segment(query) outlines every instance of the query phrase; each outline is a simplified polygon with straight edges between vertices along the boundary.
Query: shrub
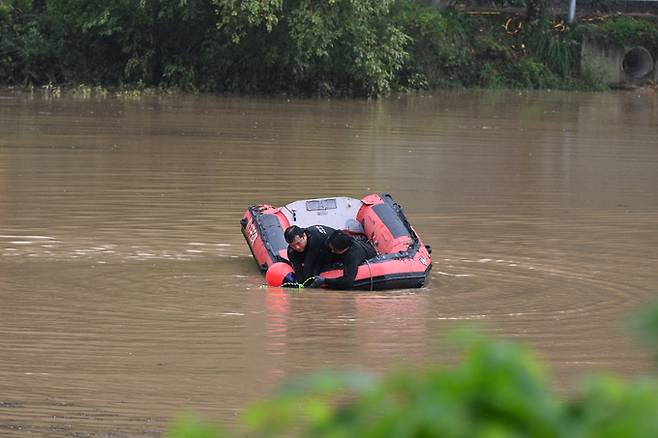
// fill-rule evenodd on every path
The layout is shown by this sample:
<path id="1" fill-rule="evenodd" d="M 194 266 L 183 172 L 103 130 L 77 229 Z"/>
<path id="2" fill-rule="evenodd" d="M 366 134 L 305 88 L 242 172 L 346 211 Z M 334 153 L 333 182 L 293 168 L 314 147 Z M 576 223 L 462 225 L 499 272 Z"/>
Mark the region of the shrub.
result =
<path id="1" fill-rule="evenodd" d="M 403 67 L 398 78 L 399 83 L 414 89 L 418 83 L 425 85 L 429 88 L 444 87 L 465 85 L 465 78 L 471 70 L 473 57 L 469 49 L 470 43 L 466 40 L 470 22 L 455 14 L 442 12 L 434 8 L 420 5 L 415 2 L 399 2 L 394 13 L 394 21 L 411 39 L 408 50 L 410 55 Z"/>
<path id="2" fill-rule="evenodd" d="M 606 42 L 621 45 L 642 45 L 651 51 L 658 51 L 658 27 L 655 22 L 629 17 L 622 16 L 599 22 L 581 24 L 578 29 L 578 33 L 595 39 L 601 42 Z"/>

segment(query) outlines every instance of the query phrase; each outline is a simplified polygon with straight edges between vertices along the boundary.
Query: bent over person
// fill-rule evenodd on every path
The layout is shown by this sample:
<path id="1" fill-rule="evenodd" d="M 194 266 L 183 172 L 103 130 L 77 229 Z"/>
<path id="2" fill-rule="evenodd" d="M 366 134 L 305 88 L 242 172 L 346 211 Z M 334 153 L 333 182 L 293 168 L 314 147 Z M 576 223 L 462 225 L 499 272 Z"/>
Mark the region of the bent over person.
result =
<path id="1" fill-rule="evenodd" d="M 303 284 L 307 279 L 318 275 L 324 266 L 330 263 L 332 259 L 332 255 L 327 244 L 328 237 L 337 230 L 327 226 L 321 225 L 313 225 L 303 229 L 295 225 L 287 228 L 284 233 L 285 240 L 289 245 L 287 251 L 289 261 L 293 268 L 297 282 Z"/>
<path id="2" fill-rule="evenodd" d="M 340 261 L 343 265 L 343 275 L 337 278 L 329 279 L 317 275 L 310 287 L 318 287 L 325 285 L 330 288 L 339 289 L 349 289 L 353 288 L 359 265 L 366 260 L 374 257 L 377 255 L 376 251 L 369 242 L 354 237 L 342 231 L 338 230 L 330 234 L 327 244 L 331 252 L 334 256 L 334 260 Z"/>

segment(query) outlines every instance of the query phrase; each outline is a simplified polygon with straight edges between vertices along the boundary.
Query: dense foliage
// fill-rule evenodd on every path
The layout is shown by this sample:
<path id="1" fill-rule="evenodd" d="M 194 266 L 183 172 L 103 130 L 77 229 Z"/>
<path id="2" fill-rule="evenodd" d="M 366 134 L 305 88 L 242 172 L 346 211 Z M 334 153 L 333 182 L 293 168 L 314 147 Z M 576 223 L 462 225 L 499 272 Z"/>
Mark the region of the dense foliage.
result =
<path id="1" fill-rule="evenodd" d="M 8 84 L 83 83 L 108 86 L 119 85 L 176 87 L 186 90 L 261 92 L 338 93 L 377 95 L 390 89 L 397 73 L 407 56 L 405 46 L 409 38 L 389 20 L 388 2 L 380 0 L 289 1 L 231 0 L 120 0 L 109 2 L 94 0 L 48 0 L 41 3 L 27 0 L 11 0 L 0 7 L 0 82 Z"/>
<path id="2" fill-rule="evenodd" d="M 607 20 L 594 21 L 589 23 L 583 24 L 579 30 L 579 33 L 586 37 L 594 39 L 598 41 L 618 44 L 628 46 L 640 45 L 646 48 L 653 53 L 658 53 L 658 23 L 631 17 L 618 16 Z"/>
<path id="3" fill-rule="evenodd" d="M 262 437 L 294 436 L 315 437 L 523 437 L 658 437 L 658 380 L 649 377 L 631 383 L 609 376 L 589 377 L 571 400 L 563 401 L 552 392 L 550 383 L 540 362 L 526 350 L 512 343 L 493 342 L 480 338 L 471 338 L 466 344 L 464 360 L 453 368 L 431 368 L 400 371 L 379 377 L 366 373 L 325 371 L 288 382 L 273 397 L 251 407 L 245 415 L 249 436 Z M 172 438 L 214 438 L 227 435 L 213 426 L 189 419 L 181 422 L 169 433 Z M 658 303 L 635 320 L 635 326 L 654 349 L 658 328 Z"/>
<path id="4" fill-rule="evenodd" d="M 498 2 L 526 7 L 526 15 L 510 13 L 483 15 L 432 8 L 422 1 L 397 0 L 117 0 L 110 2 L 95 0 L 0 0 L 0 84 L 27 86 L 56 85 L 178 89 L 189 91 L 377 96 L 392 90 L 446 87 L 581 88 L 590 86 L 578 71 L 580 33 L 554 22 L 546 0 Z M 655 38 L 655 26 L 639 20 L 621 21 L 587 24 L 588 33 L 602 32 L 609 38 Z"/>

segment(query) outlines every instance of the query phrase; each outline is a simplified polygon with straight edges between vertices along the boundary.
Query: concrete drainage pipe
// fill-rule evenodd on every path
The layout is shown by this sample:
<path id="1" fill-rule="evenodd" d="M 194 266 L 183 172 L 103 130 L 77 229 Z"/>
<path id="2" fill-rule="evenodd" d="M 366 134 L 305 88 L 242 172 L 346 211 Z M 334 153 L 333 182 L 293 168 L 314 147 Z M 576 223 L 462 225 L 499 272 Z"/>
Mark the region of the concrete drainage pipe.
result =
<path id="1" fill-rule="evenodd" d="M 634 79 L 643 79 L 654 70 L 655 64 L 655 60 L 649 51 L 643 47 L 639 46 L 627 50 L 623 57 L 622 64 L 622 68 L 625 74 Z"/>

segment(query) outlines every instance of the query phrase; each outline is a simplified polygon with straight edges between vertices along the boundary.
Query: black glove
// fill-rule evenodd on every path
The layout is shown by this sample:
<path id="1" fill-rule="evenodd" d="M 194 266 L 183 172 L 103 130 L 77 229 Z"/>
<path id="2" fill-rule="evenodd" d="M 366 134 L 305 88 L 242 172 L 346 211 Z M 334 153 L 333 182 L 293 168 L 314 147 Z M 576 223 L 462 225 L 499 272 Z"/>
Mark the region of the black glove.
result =
<path id="1" fill-rule="evenodd" d="M 318 288 L 324 284 L 325 284 L 326 279 L 321 276 L 315 276 L 313 282 L 307 287 L 312 288 Z"/>

